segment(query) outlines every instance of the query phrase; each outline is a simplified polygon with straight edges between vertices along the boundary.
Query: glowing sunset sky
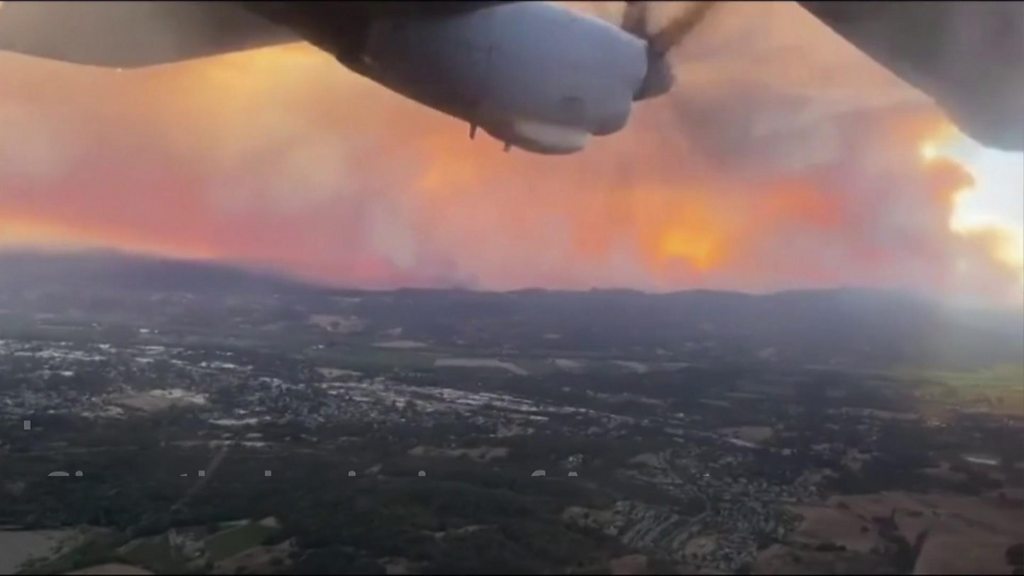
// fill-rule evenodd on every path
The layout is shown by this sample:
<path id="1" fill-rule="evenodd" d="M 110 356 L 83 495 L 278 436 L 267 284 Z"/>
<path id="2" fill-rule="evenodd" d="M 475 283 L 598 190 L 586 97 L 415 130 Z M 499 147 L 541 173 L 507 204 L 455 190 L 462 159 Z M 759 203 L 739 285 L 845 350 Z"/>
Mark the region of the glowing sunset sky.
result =
<path id="1" fill-rule="evenodd" d="M 301 44 L 120 73 L 0 53 L 0 246 L 103 246 L 152 253 L 267 265 L 291 274 L 334 284 L 372 287 L 457 285 L 484 289 L 626 287 L 660 291 L 700 287 L 754 291 L 846 285 L 907 288 L 945 297 L 1019 305 L 1022 297 L 1020 155 L 992 153 L 962 139 L 928 100 L 858 53 L 795 6 L 782 3 L 729 3 L 676 53 L 679 83 L 673 96 L 637 107 L 627 129 L 570 158 L 501 153 L 501 145 L 485 136 L 470 142 L 466 125 L 413 103 L 343 69 L 331 57 Z"/>

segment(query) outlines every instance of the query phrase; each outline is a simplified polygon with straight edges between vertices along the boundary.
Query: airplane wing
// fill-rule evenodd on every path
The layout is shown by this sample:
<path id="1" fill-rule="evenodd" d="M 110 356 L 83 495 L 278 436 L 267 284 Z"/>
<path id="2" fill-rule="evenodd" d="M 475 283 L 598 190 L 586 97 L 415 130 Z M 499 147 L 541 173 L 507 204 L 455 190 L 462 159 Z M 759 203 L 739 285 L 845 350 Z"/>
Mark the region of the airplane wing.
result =
<path id="1" fill-rule="evenodd" d="M 292 42 L 302 40 L 293 33 L 241 8 L 237 2 L 208 2 L 190 1 L 168 2 L 150 1 L 80 2 L 70 1 L 8 2 L 0 6 L 0 49 L 32 56 L 85 65 L 120 68 L 131 68 L 170 63 L 195 58 Z"/>
<path id="2" fill-rule="evenodd" d="M 426 18 L 482 8 L 499 2 L 362 2 L 312 2 L 289 0 L 270 2 L 155 1 L 135 0 L 131 1 L 0 1 L 0 50 L 77 64 L 116 68 L 138 68 L 276 45 L 317 39 L 308 37 L 306 24 L 327 21 L 337 28 L 331 31 L 335 37 L 357 33 L 369 18 L 384 16 Z"/>
<path id="3" fill-rule="evenodd" d="M 0 3 L 0 50 L 86 65 L 125 68 L 143 67 L 305 40 L 336 56 L 344 65 L 357 70 L 371 22 L 377 18 L 427 19 L 507 3 L 486 1 L 463 2 L 379 1 L 320 2 L 289 0 L 251 2 L 139 1 L 11 1 Z M 798 1 L 800 5 L 856 47 L 900 77 L 932 97 L 968 135 L 985 144 L 1015 150 L 1024 150 L 1024 2 L 930 2 L 878 0 L 869 2 L 838 2 Z"/>
<path id="4" fill-rule="evenodd" d="M 1024 150 L 1024 2 L 936 2 L 887 0 L 863 2 L 802 1 L 800 5 L 861 51 L 937 101 L 966 133 L 987 145 L 1016 150 Z"/>

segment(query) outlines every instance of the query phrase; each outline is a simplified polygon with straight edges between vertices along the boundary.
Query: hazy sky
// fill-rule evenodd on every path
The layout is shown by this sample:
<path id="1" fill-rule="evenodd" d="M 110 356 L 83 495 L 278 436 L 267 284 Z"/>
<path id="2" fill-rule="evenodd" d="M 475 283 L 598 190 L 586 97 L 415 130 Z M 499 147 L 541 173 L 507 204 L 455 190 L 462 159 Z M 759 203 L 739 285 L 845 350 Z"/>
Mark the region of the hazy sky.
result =
<path id="1" fill-rule="evenodd" d="M 540 157 L 517 151 L 507 154 L 485 134 L 470 142 L 467 126 L 360 79 L 314 48 L 292 45 L 121 74 L 0 53 L 0 245 L 110 246 L 137 251 L 263 264 L 300 276 L 341 285 L 371 286 L 424 285 L 508 289 L 529 286 L 565 288 L 620 287 L 660 290 L 706 287 L 755 291 L 845 285 L 909 288 L 945 297 L 1018 304 L 1024 297 L 1020 259 L 1022 156 L 987 152 L 957 135 L 929 101 L 859 54 L 796 7 L 781 3 L 728 3 L 676 53 L 679 82 L 672 96 L 638 106 L 628 128 L 571 157 Z"/>

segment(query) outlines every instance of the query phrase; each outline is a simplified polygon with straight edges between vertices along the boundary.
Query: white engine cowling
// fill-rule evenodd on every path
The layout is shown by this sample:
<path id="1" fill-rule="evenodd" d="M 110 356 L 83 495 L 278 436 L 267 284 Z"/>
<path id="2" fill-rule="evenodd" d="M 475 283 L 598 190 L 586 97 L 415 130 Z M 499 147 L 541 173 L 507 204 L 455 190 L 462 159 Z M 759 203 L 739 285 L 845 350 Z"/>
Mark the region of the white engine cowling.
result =
<path id="1" fill-rule="evenodd" d="M 410 21 L 397 19 L 376 21 L 370 30 L 360 72 L 409 98 L 480 127 L 499 140 L 530 151 L 547 154 L 571 153 L 583 149 L 591 135 L 607 135 L 621 130 L 627 123 L 635 96 L 645 78 L 647 65 L 644 42 L 608 23 L 553 4 L 524 2 L 500 5 L 450 17 Z"/>

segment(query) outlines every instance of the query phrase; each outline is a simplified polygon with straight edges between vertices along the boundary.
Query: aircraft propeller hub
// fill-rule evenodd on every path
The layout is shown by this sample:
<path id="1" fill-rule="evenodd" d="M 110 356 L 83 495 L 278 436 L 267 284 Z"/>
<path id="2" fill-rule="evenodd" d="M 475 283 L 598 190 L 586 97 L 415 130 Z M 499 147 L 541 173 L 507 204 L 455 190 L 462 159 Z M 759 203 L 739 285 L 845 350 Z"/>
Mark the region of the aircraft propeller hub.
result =
<path id="1" fill-rule="evenodd" d="M 643 40 L 647 46 L 647 71 L 634 96 L 634 102 L 657 97 L 669 92 L 673 87 L 675 79 L 668 57 L 669 52 L 678 45 L 702 23 L 717 3 L 712 1 L 699 2 L 693 7 L 672 20 L 657 32 L 650 32 L 648 21 L 649 3 L 632 0 L 628 0 L 621 24 L 623 30 Z"/>

